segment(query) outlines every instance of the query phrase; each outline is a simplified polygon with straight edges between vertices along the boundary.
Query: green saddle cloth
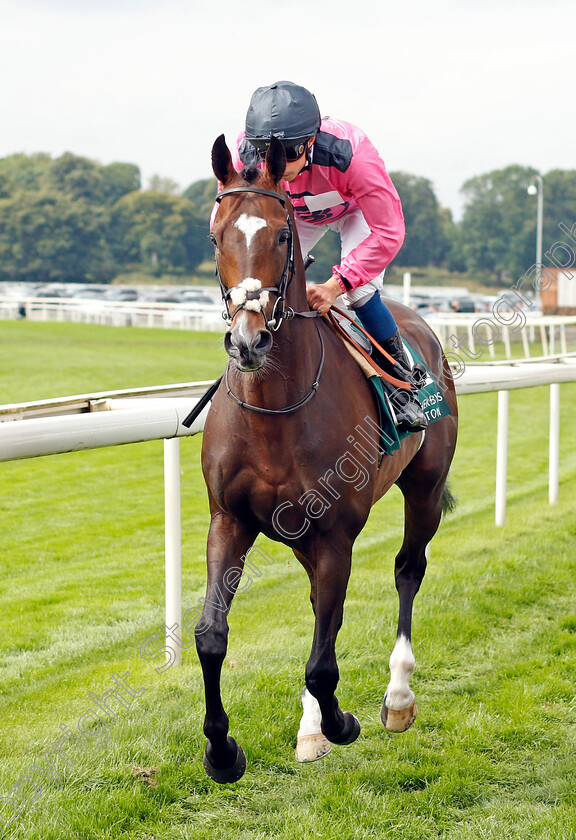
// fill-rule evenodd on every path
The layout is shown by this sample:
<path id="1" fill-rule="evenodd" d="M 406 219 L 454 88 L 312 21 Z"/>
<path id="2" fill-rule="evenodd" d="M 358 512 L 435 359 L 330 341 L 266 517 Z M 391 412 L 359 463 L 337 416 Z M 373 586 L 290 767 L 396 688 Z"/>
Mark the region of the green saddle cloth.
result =
<path id="1" fill-rule="evenodd" d="M 380 453 L 391 454 L 401 446 L 401 441 L 413 432 L 398 432 L 392 419 L 386 398 L 387 387 L 381 377 L 375 375 L 369 378 L 376 400 L 379 416 L 380 440 Z M 434 378 L 429 368 L 421 357 L 404 339 L 403 342 L 406 349 L 414 362 L 421 362 L 427 370 L 427 378 L 418 393 L 422 407 L 430 425 L 443 417 L 449 416 L 452 412 L 441 389 Z"/>

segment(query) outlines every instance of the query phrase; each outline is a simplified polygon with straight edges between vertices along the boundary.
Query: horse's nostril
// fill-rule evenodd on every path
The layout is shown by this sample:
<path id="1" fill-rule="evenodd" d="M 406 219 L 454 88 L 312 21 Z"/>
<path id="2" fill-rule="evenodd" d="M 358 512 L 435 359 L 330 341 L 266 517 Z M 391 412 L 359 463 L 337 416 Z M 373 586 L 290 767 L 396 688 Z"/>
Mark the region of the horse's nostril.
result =
<path id="1" fill-rule="evenodd" d="M 257 354 L 262 355 L 266 354 L 270 350 L 272 343 L 272 337 L 270 333 L 265 330 L 261 330 L 256 340 L 253 345 L 253 349 Z"/>
<path id="2" fill-rule="evenodd" d="M 243 370 L 255 370 L 263 364 L 266 355 L 271 348 L 273 342 L 272 335 L 266 330 L 260 330 L 252 334 L 246 335 L 232 327 L 224 336 L 224 346 L 227 353 Z"/>
<path id="3" fill-rule="evenodd" d="M 225 350 L 227 354 L 234 357 L 238 355 L 238 349 L 233 342 L 232 339 L 231 331 L 227 331 L 225 335 L 224 340 L 224 344 Z"/>

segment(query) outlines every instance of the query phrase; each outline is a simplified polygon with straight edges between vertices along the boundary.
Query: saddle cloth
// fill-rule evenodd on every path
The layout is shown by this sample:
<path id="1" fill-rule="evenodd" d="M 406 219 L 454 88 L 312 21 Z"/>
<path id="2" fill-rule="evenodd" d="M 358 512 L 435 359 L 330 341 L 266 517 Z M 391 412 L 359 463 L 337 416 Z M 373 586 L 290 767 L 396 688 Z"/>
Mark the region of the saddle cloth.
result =
<path id="1" fill-rule="evenodd" d="M 400 448 L 402 440 L 413 432 L 398 432 L 391 416 L 388 394 L 395 388 L 381 376 L 377 374 L 370 362 L 354 345 L 357 341 L 366 353 L 371 353 L 372 348 L 368 339 L 346 319 L 333 312 L 335 318 L 346 337 L 339 330 L 335 330 L 366 376 L 372 388 L 378 410 L 380 434 L 380 453 L 389 455 Z M 406 340 L 402 339 L 405 351 L 412 368 L 415 362 L 423 364 L 426 370 L 426 378 L 418 390 L 418 396 L 429 425 L 453 413 L 427 364 L 417 352 Z"/>

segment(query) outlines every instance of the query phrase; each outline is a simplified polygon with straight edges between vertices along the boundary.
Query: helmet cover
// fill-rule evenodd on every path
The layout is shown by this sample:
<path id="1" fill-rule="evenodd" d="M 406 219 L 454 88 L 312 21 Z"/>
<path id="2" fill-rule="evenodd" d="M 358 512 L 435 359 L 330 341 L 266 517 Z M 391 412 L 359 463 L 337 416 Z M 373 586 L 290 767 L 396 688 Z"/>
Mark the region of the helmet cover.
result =
<path id="1" fill-rule="evenodd" d="M 280 81 L 268 86 L 258 88 L 252 96 L 246 118 L 246 136 L 248 140 L 269 140 L 272 135 L 284 142 L 305 140 L 315 135 L 320 128 L 321 118 L 319 108 L 314 95 L 305 88 L 288 81 Z"/>

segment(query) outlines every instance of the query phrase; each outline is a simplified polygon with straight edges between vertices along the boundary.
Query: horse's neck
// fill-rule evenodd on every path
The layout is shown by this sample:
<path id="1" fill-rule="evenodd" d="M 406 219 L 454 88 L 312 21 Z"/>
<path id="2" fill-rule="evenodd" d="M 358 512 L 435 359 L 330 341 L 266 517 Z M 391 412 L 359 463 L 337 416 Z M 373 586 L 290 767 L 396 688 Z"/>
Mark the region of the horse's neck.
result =
<path id="1" fill-rule="evenodd" d="M 303 376 L 308 371 L 312 373 L 317 366 L 319 353 L 317 331 L 313 318 L 295 316 L 292 320 L 283 322 L 274 336 L 273 358 L 275 363 L 281 368 L 283 375 L 293 379 L 301 385 Z M 290 286 L 284 306 L 291 309 L 296 313 L 304 313 L 309 311 L 309 306 L 307 302 L 305 277 L 303 267 L 301 273 L 297 273 Z"/>

